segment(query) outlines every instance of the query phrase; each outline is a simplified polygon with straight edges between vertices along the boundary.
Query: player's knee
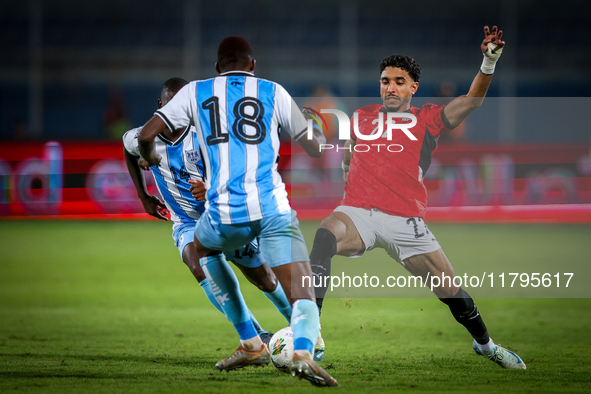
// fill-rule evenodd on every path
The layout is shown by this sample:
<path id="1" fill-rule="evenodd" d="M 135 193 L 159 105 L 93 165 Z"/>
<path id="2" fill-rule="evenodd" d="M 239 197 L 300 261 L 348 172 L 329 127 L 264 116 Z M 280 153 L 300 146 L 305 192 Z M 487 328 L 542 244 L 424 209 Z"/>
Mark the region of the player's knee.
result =
<path id="1" fill-rule="evenodd" d="M 313 246 L 311 254 L 311 258 L 315 260 L 322 260 L 326 258 L 332 258 L 337 252 L 337 241 L 335 236 L 332 232 L 325 228 L 319 228 L 316 233 L 314 239 Z"/>
<path id="2" fill-rule="evenodd" d="M 268 293 L 272 292 L 276 289 L 277 285 L 277 281 L 266 278 L 262 283 L 257 286 L 261 291 Z"/>
<path id="3" fill-rule="evenodd" d="M 203 271 L 198 261 L 195 265 L 194 263 L 189 263 L 185 262 L 188 267 L 198 282 L 201 282 L 206 279 L 206 276 Z"/>
<path id="4" fill-rule="evenodd" d="M 449 286 L 451 287 L 440 286 L 442 287 L 434 288 L 433 291 L 438 298 L 442 299 L 446 299 L 456 297 L 458 293 L 458 289 L 457 287 Z"/>
<path id="5" fill-rule="evenodd" d="M 183 257 L 182 259 L 198 282 L 202 282 L 206 277 L 200 264 L 199 261 L 194 252 L 191 248 L 192 244 L 188 244 L 183 253 Z"/>
<path id="6" fill-rule="evenodd" d="M 256 287 L 260 290 L 264 292 L 272 292 L 276 289 L 277 285 L 277 279 L 272 270 L 265 264 L 255 268 L 248 268 L 240 267 L 246 278 Z"/>
<path id="7" fill-rule="evenodd" d="M 464 290 L 460 287 L 456 294 L 448 297 L 439 297 L 440 301 L 448 305 L 452 313 L 456 319 L 460 319 L 469 318 L 473 315 L 479 313 L 474 302 L 470 295 Z"/>
<path id="8" fill-rule="evenodd" d="M 267 275 L 268 276 L 261 277 L 257 277 L 253 283 L 258 289 L 264 292 L 268 293 L 272 292 L 276 289 L 277 285 L 276 279 L 273 275 L 272 277 Z"/>

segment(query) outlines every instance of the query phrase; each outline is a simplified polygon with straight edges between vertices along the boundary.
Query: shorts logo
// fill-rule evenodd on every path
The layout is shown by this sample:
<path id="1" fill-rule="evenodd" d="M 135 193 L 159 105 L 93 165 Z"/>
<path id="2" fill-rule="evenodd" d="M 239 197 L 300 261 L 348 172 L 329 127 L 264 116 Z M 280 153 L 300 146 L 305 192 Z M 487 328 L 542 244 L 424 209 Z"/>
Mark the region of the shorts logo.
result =
<path id="1" fill-rule="evenodd" d="M 198 149 L 192 149 L 194 150 L 189 150 L 185 152 L 187 161 L 192 164 L 196 164 L 197 163 L 201 160 L 200 153 Z"/>

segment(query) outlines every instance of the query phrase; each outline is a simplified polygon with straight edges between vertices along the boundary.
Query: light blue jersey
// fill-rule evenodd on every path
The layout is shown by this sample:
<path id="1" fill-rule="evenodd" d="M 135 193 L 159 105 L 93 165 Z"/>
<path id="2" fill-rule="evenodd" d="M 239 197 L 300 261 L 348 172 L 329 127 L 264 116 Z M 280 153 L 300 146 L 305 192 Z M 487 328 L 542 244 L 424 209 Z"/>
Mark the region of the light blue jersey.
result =
<path id="1" fill-rule="evenodd" d="M 156 151 L 162 158 L 161 162 L 151 168 L 157 187 L 170 213 L 173 224 L 173 238 L 182 258 L 185 247 L 193 241 L 194 230 L 197 222 L 205 209 L 204 202 L 195 200 L 190 191 L 189 179 L 203 181 L 203 166 L 194 127 L 188 127 L 174 143 L 161 134 L 154 141 Z M 258 247 L 258 241 L 254 240 L 248 244 L 237 246 L 226 253 L 227 259 L 245 267 L 256 268 L 264 263 Z M 138 136 L 142 127 L 127 131 L 123 138 L 125 149 L 134 156 L 140 156 L 138 142 Z"/>
<path id="2" fill-rule="evenodd" d="M 172 142 L 163 135 L 159 135 L 154 142 L 156 152 L 162 157 L 160 164 L 151 167 L 152 172 L 158 189 L 171 215 L 174 229 L 183 223 L 190 223 L 194 225 L 205 209 L 204 203 L 194 199 L 190 191 L 189 179 L 203 181 L 203 164 L 194 127 L 188 127 L 176 141 Z M 132 155 L 139 156 L 138 136 L 142 127 L 127 131 L 123 138 L 125 149 Z"/>
<path id="3" fill-rule="evenodd" d="M 279 130 L 285 130 L 297 140 L 306 134 L 307 122 L 291 97 L 282 86 L 273 82 L 257 78 L 252 73 L 236 71 L 222 74 L 216 78 L 192 82 L 184 86 L 167 105 L 156 112 L 172 131 L 190 123 L 195 126 L 205 165 L 207 194 L 206 210 L 213 223 L 234 224 L 251 222 L 289 212 L 290 208 L 285 187 L 277 170 L 280 143 Z"/>
<path id="4" fill-rule="evenodd" d="M 192 82 L 184 86 L 167 104 L 156 113 L 172 131 L 189 124 L 195 126 L 205 165 L 207 196 L 206 211 L 208 215 L 199 220 L 195 229 L 195 237 L 206 249 L 223 251 L 250 242 L 258 236 L 263 256 L 271 268 L 294 263 L 304 263 L 309 260 L 306 245 L 298 227 L 294 226 L 295 212 L 291 211 L 285 187 L 277 170 L 280 143 L 278 134 L 282 128 L 297 140 L 307 134 L 307 122 L 289 94 L 278 84 L 254 77 L 250 72 L 226 72 L 213 79 Z M 242 342 L 256 337 L 255 328 L 239 289 L 239 285 L 223 254 L 219 253 L 201 257 L 200 263 L 223 312 L 236 329 Z M 294 335 L 294 351 L 303 350 L 311 352 L 318 336 L 319 318 L 317 305 L 309 299 L 301 299 L 294 302 L 290 320 Z M 298 286 L 299 279 L 297 275 L 288 280 Z"/>

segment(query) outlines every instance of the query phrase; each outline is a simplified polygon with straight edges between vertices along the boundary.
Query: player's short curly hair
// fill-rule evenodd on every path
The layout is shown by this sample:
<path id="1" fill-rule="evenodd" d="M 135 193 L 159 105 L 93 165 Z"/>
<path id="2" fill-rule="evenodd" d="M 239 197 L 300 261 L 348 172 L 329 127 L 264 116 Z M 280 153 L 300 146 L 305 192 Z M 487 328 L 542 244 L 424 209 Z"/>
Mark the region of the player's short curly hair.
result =
<path id="1" fill-rule="evenodd" d="M 175 94 L 184 86 L 188 83 L 185 79 L 178 77 L 174 77 L 169 79 L 163 84 L 162 93 L 170 92 Z"/>
<path id="2" fill-rule="evenodd" d="M 252 59 L 253 51 L 248 41 L 242 37 L 236 36 L 231 36 L 224 39 L 220 44 L 218 48 L 217 62 L 220 68 L 223 70 L 228 67 L 240 68 L 245 67 L 249 64 Z"/>
<path id="3" fill-rule="evenodd" d="M 418 82 L 420 77 L 420 67 L 416 61 L 410 57 L 403 55 L 395 54 L 388 57 L 384 58 L 380 64 L 380 75 L 386 67 L 393 67 L 400 68 L 408 72 L 410 76 L 414 82 Z"/>

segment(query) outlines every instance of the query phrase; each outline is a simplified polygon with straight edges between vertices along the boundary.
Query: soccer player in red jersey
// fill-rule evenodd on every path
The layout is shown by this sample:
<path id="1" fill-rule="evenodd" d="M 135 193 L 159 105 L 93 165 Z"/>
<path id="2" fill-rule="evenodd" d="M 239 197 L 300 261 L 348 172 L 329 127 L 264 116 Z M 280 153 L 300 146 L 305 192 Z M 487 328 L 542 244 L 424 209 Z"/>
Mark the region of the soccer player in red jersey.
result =
<path id="1" fill-rule="evenodd" d="M 339 207 L 321 222 L 316 234 L 310 258 L 314 275 L 321 278 L 330 275 L 331 258 L 335 255 L 353 257 L 362 255 L 368 250 L 379 247 L 384 249 L 413 275 L 422 277 L 424 281 L 434 277 L 441 278 L 442 285 L 433 288 L 434 294 L 449 307 L 455 319 L 467 329 L 474 339 L 473 347 L 477 354 L 485 356 L 505 368 L 526 369 L 525 363 L 514 353 L 494 344 L 472 299 L 467 292 L 450 281 L 443 281 L 442 275 L 455 277 L 454 269 L 434 236 L 428 229 L 424 221 L 427 203 L 427 196 L 423 178 L 431 162 L 432 153 L 436 147 L 438 136 L 461 124 L 467 116 L 481 105 L 491 82 L 495 64 L 505 44 L 502 40 L 502 31 L 495 26 L 490 30 L 487 25 L 484 29 L 485 37 L 480 47 L 485 59 L 466 96 L 458 97 L 446 105 L 427 104 L 420 108 L 413 107 L 410 100 L 419 87 L 420 67 L 409 56 L 393 55 L 384 59 L 380 66 L 380 92 L 383 104 L 366 106 L 357 110 L 351 122 L 352 138 L 345 143 L 343 166 L 344 178 L 347 182 L 344 199 Z M 375 126 L 376 119 L 386 122 L 389 117 L 399 128 L 387 132 L 388 124 Z M 320 310 L 327 287 L 318 287 L 317 302 Z M 323 357 L 323 343 L 319 342 L 315 351 L 316 360 Z M 391 139 L 378 138 L 375 130 L 383 130 L 383 137 L 390 133 Z M 393 118 L 386 113 L 408 113 L 408 118 L 401 114 Z M 369 141 L 362 137 L 371 136 L 376 139 Z M 405 123 L 409 125 L 407 129 L 401 128 Z"/>

